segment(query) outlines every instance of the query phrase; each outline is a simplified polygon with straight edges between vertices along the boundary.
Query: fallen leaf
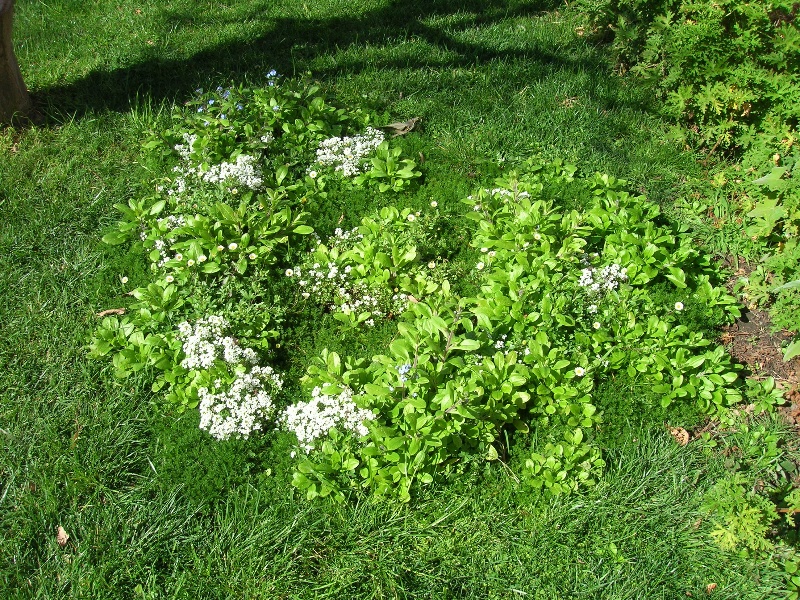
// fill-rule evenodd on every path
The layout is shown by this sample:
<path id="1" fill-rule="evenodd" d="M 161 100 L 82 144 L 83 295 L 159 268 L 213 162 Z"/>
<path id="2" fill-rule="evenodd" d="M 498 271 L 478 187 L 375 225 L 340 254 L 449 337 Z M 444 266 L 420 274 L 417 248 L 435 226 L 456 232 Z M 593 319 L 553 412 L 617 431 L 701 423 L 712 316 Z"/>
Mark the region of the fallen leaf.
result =
<path id="1" fill-rule="evenodd" d="M 114 309 L 110 309 L 104 310 L 96 314 L 97 317 L 104 317 L 110 315 L 121 315 L 125 314 L 126 310 L 125 308 L 116 308 Z"/>
<path id="2" fill-rule="evenodd" d="M 579 99 L 578 97 L 565 97 L 563 101 L 561 102 L 561 106 L 568 108 L 570 108 L 574 106 L 574 105 L 578 103 Z"/>
<path id="3" fill-rule="evenodd" d="M 669 432 L 680 446 L 685 446 L 690 442 L 690 437 L 688 431 L 683 428 L 679 427 L 670 427 Z"/>
<path id="4" fill-rule="evenodd" d="M 61 548 L 65 547 L 68 541 L 70 536 L 66 532 L 62 526 L 58 526 L 57 531 L 57 535 L 56 540 L 58 544 Z"/>
<path id="5" fill-rule="evenodd" d="M 709 594 L 713 592 L 716 589 L 717 585 L 716 583 L 711 583 L 706 586 L 706 592 Z"/>

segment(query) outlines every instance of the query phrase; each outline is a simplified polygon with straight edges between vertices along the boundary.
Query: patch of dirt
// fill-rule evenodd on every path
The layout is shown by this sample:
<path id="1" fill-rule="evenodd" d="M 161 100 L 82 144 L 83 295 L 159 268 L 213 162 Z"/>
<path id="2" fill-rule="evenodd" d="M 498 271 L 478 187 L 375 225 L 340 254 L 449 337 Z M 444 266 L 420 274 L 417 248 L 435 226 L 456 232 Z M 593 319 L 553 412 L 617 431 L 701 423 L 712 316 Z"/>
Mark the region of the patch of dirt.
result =
<path id="1" fill-rule="evenodd" d="M 724 328 L 720 340 L 726 347 L 734 359 L 747 367 L 750 377 L 757 379 L 774 378 L 779 388 L 783 389 L 787 404 L 780 410 L 796 427 L 800 429 L 800 356 L 784 363 L 781 345 L 794 337 L 786 331 L 773 332 L 773 326 L 767 312 L 757 309 L 748 309 L 743 312 L 741 318 L 731 325 Z"/>
<path id="2" fill-rule="evenodd" d="M 796 358 L 784 363 L 781 345 L 793 338 L 792 334 L 784 331 L 772 333 L 773 326 L 767 312 L 758 309 L 744 310 L 741 317 L 733 324 L 724 328 L 720 339 L 728 348 L 732 356 L 741 363 L 747 365 L 756 378 L 774 377 L 777 382 L 793 384 L 800 383 L 800 360 Z"/>

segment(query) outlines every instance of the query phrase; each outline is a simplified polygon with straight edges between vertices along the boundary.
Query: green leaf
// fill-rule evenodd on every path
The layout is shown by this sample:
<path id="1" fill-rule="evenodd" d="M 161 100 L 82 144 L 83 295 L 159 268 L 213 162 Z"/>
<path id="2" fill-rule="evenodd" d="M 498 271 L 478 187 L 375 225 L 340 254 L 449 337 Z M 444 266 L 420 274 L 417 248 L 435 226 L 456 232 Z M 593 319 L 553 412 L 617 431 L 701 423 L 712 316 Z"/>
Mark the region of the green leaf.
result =
<path id="1" fill-rule="evenodd" d="M 473 351 L 478 350 L 481 346 L 480 342 L 477 340 L 465 338 L 452 345 L 452 348 L 455 349 L 469 351 Z"/>
<path id="2" fill-rule="evenodd" d="M 156 215 L 160 213 L 164 208 L 166 204 L 166 200 L 159 200 L 150 208 L 149 213 L 151 215 Z"/>
<path id="3" fill-rule="evenodd" d="M 670 281 L 677 287 L 682 289 L 687 287 L 686 282 L 686 276 L 685 272 L 681 269 L 676 267 L 669 267 L 669 272 L 665 277 Z"/>
<path id="4" fill-rule="evenodd" d="M 314 231 L 313 227 L 306 225 L 300 225 L 293 230 L 293 234 L 294 233 L 301 235 L 307 235 L 313 233 Z"/>
<path id="5" fill-rule="evenodd" d="M 103 236 L 102 239 L 103 242 L 109 245 L 118 245 L 123 243 L 127 241 L 130 237 L 128 234 L 116 231 L 118 232 L 111 232 Z"/>
<path id="6" fill-rule="evenodd" d="M 766 185 L 771 191 L 776 191 L 785 186 L 786 182 L 782 178 L 788 169 L 785 167 L 774 167 L 769 174 L 753 181 L 754 184 L 761 185 Z"/>
<path id="7" fill-rule="evenodd" d="M 788 289 L 792 289 L 795 288 L 800 287 L 800 279 L 791 281 L 784 284 L 776 287 L 771 290 L 772 293 L 774 293 Z"/>
<path id="8" fill-rule="evenodd" d="M 404 437 L 398 437 L 394 438 L 391 438 L 385 441 L 384 445 L 387 451 L 393 451 L 398 449 L 404 445 L 405 441 Z"/>
<path id="9" fill-rule="evenodd" d="M 784 351 L 784 356 L 783 358 L 784 362 L 788 362 L 800 354 L 800 338 L 791 342 Z"/>
<path id="10" fill-rule="evenodd" d="M 200 267 L 200 271 L 204 273 L 214 273 L 218 272 L 221 268 L 219 264 L 215 262 L 209 262 L 204 264 Z"/>

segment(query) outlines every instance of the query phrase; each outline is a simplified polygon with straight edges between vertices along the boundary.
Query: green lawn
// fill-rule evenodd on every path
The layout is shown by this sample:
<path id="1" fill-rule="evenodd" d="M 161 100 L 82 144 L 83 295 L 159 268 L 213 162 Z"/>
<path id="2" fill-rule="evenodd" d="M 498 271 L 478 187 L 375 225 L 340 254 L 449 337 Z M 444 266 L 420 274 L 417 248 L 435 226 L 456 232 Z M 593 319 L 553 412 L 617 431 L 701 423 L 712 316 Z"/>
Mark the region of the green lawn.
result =
<path id="1" fill-rule="evenodd" d="M 198 429 L 196 413 L 164 411 L 145 374 L 117 382 L 109 362 L 89 360 L 86 347 L 100 311 L 125 302 L 121 275 L 141 276 L 145 266 L 123 249 L 106 247 L 99 239 L 118 216 L 111 205 L 145 195 L 159 166 L 139 159 L 147 132 L 167 127 L 172 107 L 189 99 L 195 89 L 259 79 L 272 67 L 289 76 L 310 72 L 339 103 L 367 107 L 394 120 L 422 116 L 422 130 L 403 140 L 414 157 L 421 152 L 429 197 L 456 202 L 485 180 L 489 162 L 512 162 L 536 153 L 573 162 L 584 172 L 600 171 L 629 180 L 631 188 L 668 208 L 687 180 L 701 176 L 696 157 L 661 141 L 667 126 L 653 115 L 646 90 L 615 74 L 605 54 L 575 33 L 578 22 L 552 2 L 335 0 L 108 2 L 18 1 L 14 42 L 25 81 L 48 121 L 32 130 L 0 132 L 0 324 L 0 597 L 11 598 L 699 598 L 714 583 L 713 599 L 787 598 L 783 574 L 772 561 L 721 550 L 710 536 L 712 521 L 700 509 L 705 494 L 731 465 L 699 442 L 678 447 L 661 423 L 633 411 L 608 425 L 606 474 L 594 489 L 555 499 L 519 490 L 513 472 L 499 464 L 468 463 L 457 483 L 435 485 L 402 507 L 355 498 L 342 505 L 306 499 L 292 487 L 286 436 L 271 434 L 220 444 Z M 631 407 L 641 390 L 623 384 L 606 394 Z M 349 224 L 358 222 L 362 199 L 340 207 Z M 59 525 L 71 536 L 63 549 L 55 539 Z M 304 324 L 295 336 L 312 336 L 314 327 Z M 780 431 L 778 420 L 766 420 L 766 431 Z"/>

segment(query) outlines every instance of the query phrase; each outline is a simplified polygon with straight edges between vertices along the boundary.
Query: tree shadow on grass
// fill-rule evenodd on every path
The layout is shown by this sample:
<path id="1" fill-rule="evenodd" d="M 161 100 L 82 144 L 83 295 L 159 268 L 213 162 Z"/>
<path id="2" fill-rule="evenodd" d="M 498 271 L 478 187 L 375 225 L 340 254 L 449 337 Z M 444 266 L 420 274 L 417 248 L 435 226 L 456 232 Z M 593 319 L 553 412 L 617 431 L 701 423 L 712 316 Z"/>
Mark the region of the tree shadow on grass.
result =
<path id="1" fill-rule="evenodd" d="M 556 53 L 542 46 L 519 49 L 494 49 L 482 44 L 457 39 L 458 35 L 469 30 L 492 27 L 507 18 L 534 17 L 555 8 L 559 3 L 551 0 L 509 2 L 498 0 L 393 0 L 383 7 L 360 15 L 344 15 L 327 18 L 269 17 L 269 1 L 251 3 L 235 14 L 226 16 L 201 10 L 193 12 L 163 8 L 160 20 L 168 30 L 185 32 L 195 28 L 199 36 L 209 28 L 232 26 L 243 23 L 257 26 L 259 33 L 252 38 L 211 47 L 185 59 L 164 58 L 154 47 L 140 63 L 111 70 L 96 70 L 77 81 L 33 91 L 34 98 L 47 114 L 80 117 L 105 111 L 128 112 L 142 97 L 157 102 L 185 99 L 199 85 L 212 81 L 237 82 L 274 68 L 285 75 L 305 71 L 314 60 L 327 56 L 334 58 L 332 66 L 314 69 L 314 76 L 320 78 L 348 73 L 356 74 L 366 69 L 396 70 L 474 68 L 502 61 L 529 61 L 547 70 L 564 69 L 603 74 L 609 69 L 598 60 L 576 59 L 567 48 Z M 430 55 L 397 56 L 391 49 L 406 41 L 420 42 L 431 47 Z M 370 61 L 359 57 L 338 62 L 335 58 L 352 46 L 377 49 Z"/>

